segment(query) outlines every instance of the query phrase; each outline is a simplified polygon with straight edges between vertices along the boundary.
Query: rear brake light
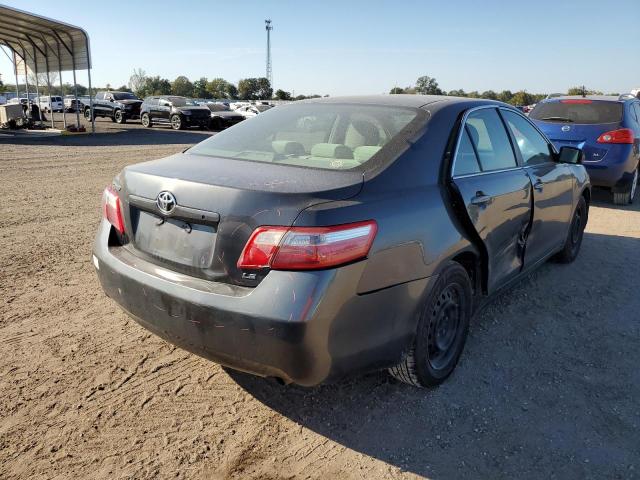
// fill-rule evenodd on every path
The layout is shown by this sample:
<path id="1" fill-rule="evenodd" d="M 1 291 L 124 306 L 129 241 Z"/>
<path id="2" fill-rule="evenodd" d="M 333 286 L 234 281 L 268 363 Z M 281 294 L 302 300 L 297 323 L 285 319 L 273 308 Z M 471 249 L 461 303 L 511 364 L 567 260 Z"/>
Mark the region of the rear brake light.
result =
<path id="1" fill-rule="evenodd" d="M 565 100 L 560 100 L 560 103 L 567 104 L 589 104 L 593 103 L 593 101 L 588 99 L 569 99 Z"/>
<path id="2" fill-rule="evenodd" d="M 124 234 L 124 225 L 122 213 L 121 203 L 117 192 L 113 186 L 110 185 L 104 189 L 103 197 L 104 217 L 122 234 Z"/>
<path id="3" fill-rule="evenodd" d="M 603 133 L 597 140 L 597 143 L 614 144 L 634 144 L 635 138 L 633 130 L 626 128 L 624 128 Z"/>
<path id="4" fill-rule="evenodd" d="M 326 227 L 259 227 L 253 232 L 236 265 L 241 269 L 254 269 L 269 268 L 279 270 L 306 270 L 328 268 L 359 260 L 367 256 L 377 231 L 377 225 L 374 220 L 356 223 Z"/>

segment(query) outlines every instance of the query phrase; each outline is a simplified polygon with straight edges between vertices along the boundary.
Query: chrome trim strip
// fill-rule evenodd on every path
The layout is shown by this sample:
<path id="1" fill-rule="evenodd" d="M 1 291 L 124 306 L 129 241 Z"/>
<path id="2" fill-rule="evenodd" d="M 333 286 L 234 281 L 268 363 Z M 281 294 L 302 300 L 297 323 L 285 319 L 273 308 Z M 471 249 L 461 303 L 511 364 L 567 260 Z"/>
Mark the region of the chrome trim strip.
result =
<path id="1" fill-rule="evenodd" d="M 518 166 L 511 168 L 494 170 L 478 172 L 474 173 L 459 175 L 451 177 L 453 180 L 458 179 L 473 177 L 499 173 L 514 171 L 521 170 L 519 171 L 524 171 L 524 167 Z"/>

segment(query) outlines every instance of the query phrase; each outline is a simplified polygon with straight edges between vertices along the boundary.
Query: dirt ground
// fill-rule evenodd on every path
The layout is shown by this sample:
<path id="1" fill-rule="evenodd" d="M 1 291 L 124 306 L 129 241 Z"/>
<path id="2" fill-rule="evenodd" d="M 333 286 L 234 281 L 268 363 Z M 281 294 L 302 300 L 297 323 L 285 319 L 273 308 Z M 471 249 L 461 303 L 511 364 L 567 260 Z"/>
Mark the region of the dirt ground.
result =
<path id="1" fill-rule="evenodd" d="M 101 292 L 89 257 L 100 214 L 101 191 L 124 165 L 172 154 L 206 137 L 207 133 L 115 127 L 107 120 L 97 120 L 101 132 L 125 131 L 78 137 L 35 140 L 0 138 L 0 479 L 153 478 L 338 478 L 342 479 L 403 478 L 640 478 L 640 205 L 618 209 L 597 194 L 579 258 L 571 265 L 548 264 L 495 300 L 475 317 L 460 365 L 448 382 L 436 390 L 420 390 L 396 382 L 383 372 L 313 389 L 280 386 L 276 382 L 230 371 L 175 348 L 142 329 Z"/>

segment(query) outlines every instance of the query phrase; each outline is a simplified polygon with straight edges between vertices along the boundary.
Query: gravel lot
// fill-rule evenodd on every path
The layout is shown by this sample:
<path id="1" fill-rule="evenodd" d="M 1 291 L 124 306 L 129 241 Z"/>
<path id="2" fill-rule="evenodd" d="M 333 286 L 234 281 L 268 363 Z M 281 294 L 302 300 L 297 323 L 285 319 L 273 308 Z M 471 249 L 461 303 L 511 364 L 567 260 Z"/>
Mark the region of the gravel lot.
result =
<path id="1" fill-rule="evenodd" d="M 573 265 L 548 264 L 501 296 L 476 316 L 459 368 L 446 384 L 432 391 L 415 389 L 393 381 L 384 371 L 313 389 L 281 386 L 272 381 L 232 372 L 175 348 L 143 330 L 102 294 L 90 261 L 90 250 L 100 215 L 101 190 L 124 165 L 169 155 L 208 136 L 202 131 L 175 132 L 168 129 L 143 130 L 134 125 L 122 127 L 100 119 L 98 135 L 35 140 L 0 138 L 0 359 L 0 478 L 337 478 L 346 479 L 397 478 L 640 478 L 640 295 L 640 207 L 615 208 L 596 194 L 580 257 Z"/>

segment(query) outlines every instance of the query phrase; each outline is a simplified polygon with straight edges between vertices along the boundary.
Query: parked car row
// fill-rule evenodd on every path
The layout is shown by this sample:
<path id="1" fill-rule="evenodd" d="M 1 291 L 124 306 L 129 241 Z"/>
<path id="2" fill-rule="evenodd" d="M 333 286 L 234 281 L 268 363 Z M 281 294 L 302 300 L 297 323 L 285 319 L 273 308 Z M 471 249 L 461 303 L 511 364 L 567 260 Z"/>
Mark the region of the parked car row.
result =
<path id="1" fill-rule="evenodd" d="M 231 104 L 236 108 L 232 109 L 228 103 L 205 101 L 199 101 L 185 97 L 174 95 L 165 95 L 151 96 L 142 100 L 129 92 L 103 91 L 97 93 L 93 101 L 93 113 L 88 103 L 81 104 L 85 118 L 89 121 L 93 118 L 110 118 L 114 123 L 122 124 L 130 120 L 140 120 L 143 126 L 166 125 L 176 129 L 195 127 L 222 130 L 238 123 L 247 118 L 253 117 L 273 107 L 265 103 L 254 104 L 246 103 Z M 76 107 L 70 103 L 69 109 Z"/>

